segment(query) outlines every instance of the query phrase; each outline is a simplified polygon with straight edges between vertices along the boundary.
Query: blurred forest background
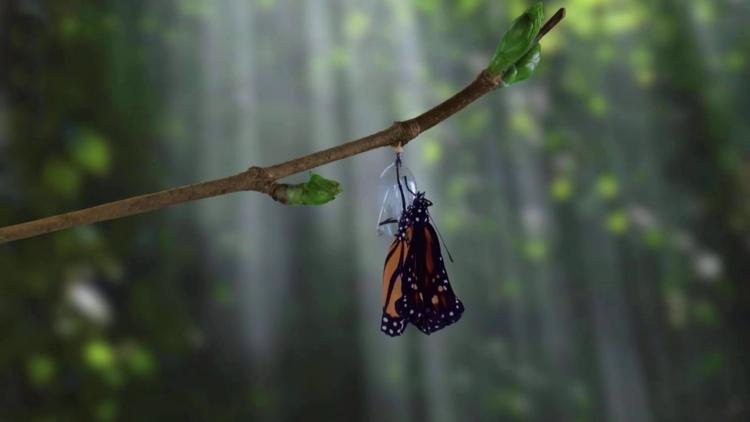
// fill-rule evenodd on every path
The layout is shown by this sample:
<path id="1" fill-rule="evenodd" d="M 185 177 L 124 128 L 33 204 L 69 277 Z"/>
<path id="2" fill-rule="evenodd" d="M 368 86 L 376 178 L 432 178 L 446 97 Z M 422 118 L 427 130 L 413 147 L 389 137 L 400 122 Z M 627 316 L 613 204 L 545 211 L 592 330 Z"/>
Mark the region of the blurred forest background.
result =
<path id="1" fill-rule="evenodd" d="M 235 194 L 148 214 L 0 245 L 0 421 L 160 420 L 585 421 L 737 421 L 750 419 L 747 322 L 750 318 L 750 71 L 750 3 L 740 0 L 573 0 L 547 2 L 547 14 L 567 6 L 568 17 L 544 39 L 541 68 L 528 82 L 493 92 L 407 146 L 403 159 L 436 205 L 431 210 L 457 262 L 448 267 L 454 287 L 467 309 L 461 322 L 427 338 L 412 327 L 399 339 L 379 333 L 381 270 L 388 239 L 376 236 L 379 174 L 394 158 L 385 148 L 320 168 L 319 174 L 341 181 L 344 191 L 334 202 L 320 207 L 284 207 L 257 193 Z M 275 163 L 365 135 L 425 110 L 468 84 L 487 63 L 508 23 L 532 2 L 519 0 L 255 0 L 45 0 L 0 1 L 0 226 Z"/>

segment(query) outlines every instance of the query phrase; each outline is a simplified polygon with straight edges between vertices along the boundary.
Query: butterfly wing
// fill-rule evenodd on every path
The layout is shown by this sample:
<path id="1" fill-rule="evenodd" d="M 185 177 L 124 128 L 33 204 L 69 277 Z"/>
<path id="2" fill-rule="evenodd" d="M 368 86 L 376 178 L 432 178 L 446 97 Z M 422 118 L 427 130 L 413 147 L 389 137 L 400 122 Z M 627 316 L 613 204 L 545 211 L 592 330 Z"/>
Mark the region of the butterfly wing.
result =
<path id="1" fill-rule="evenodd" d="M 417 273 L 417 278 L 425 285 L 423 289 L 427 294 L 425 301 L 426 317 L 418 327 L 422 331 L 428 334 L 441 329 L 458 321 L 464 312 L 464 308 L 462 303 L 455 294 L 450 283 L 442 255 L 438 236 L 433 226 L 428 222 L 423 226 L 424 238 L 424 266 L 416 268 L 422 271 Z"/>
<path id="2" fill-rule="evenodd" d="M 418 277 L 420 261 L 419 257 L 423 256 L 423 251 L 424 239 L 422 238 L 418 216 L 422 211 L 414 203 L 402 217 L 402 224 L 409 227 L 409 247 L 403 261 L 402 297 L 396 301 L 396 311 L 410 322 L 418 327 L 423 324 L 426 315 L 425 300 L 428 293 L 424 291 L 424 285 L 419 281 Z"/>
<path id="3" fill-rule="evenodd" d="M 413 232 L 403 271 L 406 280 L 402 286 L 403 294 L 402 307 L 397 306 L 398 311 L 427 335 L 459 320 L 464 310 L 463 304 L 456 296 L 450 284 L 443 260 L 438 236 L 434 228 L 429 222 L 429 216 L 425 208 L 415 207 L 414 212 L 411 216 L 414 225 Z"/>
<path id="4" fill-rule="evenodd" d="M 449 282 L 442 256 L 439 239 L 434 227 L 430 224 L 427 209 L 431 204 L 422 194 L 418 194 L 414 202 L 401 217 L 396 238 L 389 249 L 384 268 L 382 300 L 383 300 L 383 313 L 381 331 L 390 336 L 397 336 L 403 333 L 407 323 L 411 323 L 427 334 L 437 331 L 459 320 L 464 310 L 463 304 L 456 296 Z"/>
<path id="5" fill-rule="evenodd" d="M 402 297 L 402 281 L 404 265 L 403 264 L 408 253 L 411 230 L 410 228 L 404 236 L 401 236 L 401 230 L 391 245 L 387 254 L 384 266 L 382 290 L 382 303 L 383 309 L 381 321 L 381 331 L 390 336 L 397 336 L 402 334 L 405 329 L 407 322 L 397 310 L 396 302 Z"/>

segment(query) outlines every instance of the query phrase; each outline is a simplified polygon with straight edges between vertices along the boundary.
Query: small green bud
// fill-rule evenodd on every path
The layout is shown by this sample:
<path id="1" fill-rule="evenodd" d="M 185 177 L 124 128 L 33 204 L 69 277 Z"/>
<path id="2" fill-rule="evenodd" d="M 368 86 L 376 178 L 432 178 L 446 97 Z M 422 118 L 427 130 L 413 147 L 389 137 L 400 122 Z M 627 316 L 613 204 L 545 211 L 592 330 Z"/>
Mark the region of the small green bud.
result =
<path id="1" fill-rule="evenodd" d="M 503 81 L 502 79 L 503 86 L 507 86 L 526 80 L 533 74 L 541 59 L 541 46 L 538 42 L 532 49 L 515 64 L 510 67 L 503 75 Z"/>
<path id="2" fill-rule="evenodd" d="M 536 38 L 542 25 L 544 17 L 543 4 L 539 2 L 527 9 L 522 15 L 515 19 L 511 26 L 506 32 L 497 47 L 488 67 L 488 71 L 494 75 L 501 75 L 512 66 L 518 62 L 537 42 Z"/>
<path id="3" fill-rule="evenodd" d="M 515 82 L 518 76 L 518 69 L 516 65 L 512 65 L 503 73 L 503 77 L 501 82 L 503 87 L 506 87 L 510 85 Z"/>
<path id="4" fill-rule="evenodd" d="M 286 188 L 285 197 L 287 205 L 322 205 L 334 199 L 336 195 L 342 191 L 339 182 L 327 179 L 315 173 L 311 173 L 310 178 L 308 182 L 289 186 Z"/>

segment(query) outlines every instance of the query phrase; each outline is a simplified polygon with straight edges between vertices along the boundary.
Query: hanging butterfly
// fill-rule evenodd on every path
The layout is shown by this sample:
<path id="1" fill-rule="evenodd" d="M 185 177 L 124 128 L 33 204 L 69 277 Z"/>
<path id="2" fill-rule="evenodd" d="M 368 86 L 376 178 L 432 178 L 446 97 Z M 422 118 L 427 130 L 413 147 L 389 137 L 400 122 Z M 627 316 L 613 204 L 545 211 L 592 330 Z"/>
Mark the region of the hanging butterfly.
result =
<path id="1" fill-rule="evenodd" d="M 405 177 L 402 184 L 399 170 L 401 163 L 399 154 L 397 154 L 396 163 L 397 184 L 402 202 L 402 209 L 395 238 L 389 249 L 384 266 L 382 299 L 383 311 L 381 331 L 390 336 L 397 336 L 403 333 L 408 323 L 412 323 L 425 334 L 429 334 L 453 323 L 459 320 L 464 310 L 463 304 L 456 296 L 449 282 L 441 252 L 439 237 L 431 223 L 428 209 L 432 204 L 425 196 L 425 192 L 412 192 Z M 404 189 L 414 197 L 412 203 L 406 208 Z M 391 224 L 397 221 L 393 218 L 382 221 L 380 225 Z"/>

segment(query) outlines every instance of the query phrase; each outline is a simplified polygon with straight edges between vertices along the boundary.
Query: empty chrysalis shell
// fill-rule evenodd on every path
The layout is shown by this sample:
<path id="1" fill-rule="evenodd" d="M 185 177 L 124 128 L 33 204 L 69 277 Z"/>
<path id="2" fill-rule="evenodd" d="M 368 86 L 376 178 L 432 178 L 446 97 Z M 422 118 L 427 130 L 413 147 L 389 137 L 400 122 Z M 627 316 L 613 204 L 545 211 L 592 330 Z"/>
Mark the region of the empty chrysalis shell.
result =
<path id="1" fill-rule="evenodd" d="M 393 237 L 396 233 L 398 228 L 398 221 L 404 209 L 410 205 L 414 199 L 414 195 L 417 191 L 416 183 L 412 172 L 398 160 L 385 168 L 380 177 L 380 196 L 382 203 L 378 218 L 377 232 L 379 236 L 386 234 Z"/>

